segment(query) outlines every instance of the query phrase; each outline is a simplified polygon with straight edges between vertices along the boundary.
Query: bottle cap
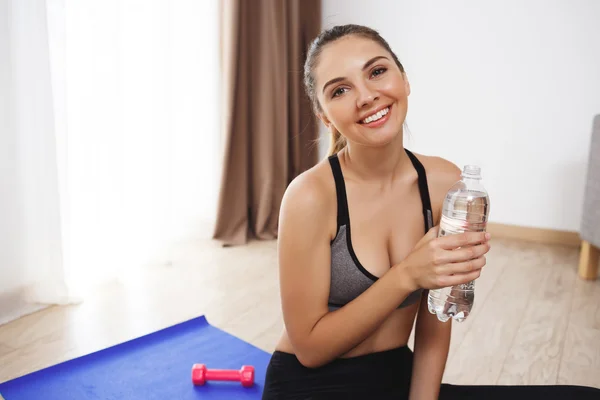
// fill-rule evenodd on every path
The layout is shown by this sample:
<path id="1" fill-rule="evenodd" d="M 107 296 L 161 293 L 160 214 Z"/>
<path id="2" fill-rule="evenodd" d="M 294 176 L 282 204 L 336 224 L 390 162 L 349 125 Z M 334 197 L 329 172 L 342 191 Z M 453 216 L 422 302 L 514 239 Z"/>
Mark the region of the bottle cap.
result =
<path id="1" fill-rule="evenodd" d="M 476 178 L 481 178 L 481 169 L 479 166 L 475 165 L 466 165 L 463 170 L 462 175 L 463 177 Z"/>

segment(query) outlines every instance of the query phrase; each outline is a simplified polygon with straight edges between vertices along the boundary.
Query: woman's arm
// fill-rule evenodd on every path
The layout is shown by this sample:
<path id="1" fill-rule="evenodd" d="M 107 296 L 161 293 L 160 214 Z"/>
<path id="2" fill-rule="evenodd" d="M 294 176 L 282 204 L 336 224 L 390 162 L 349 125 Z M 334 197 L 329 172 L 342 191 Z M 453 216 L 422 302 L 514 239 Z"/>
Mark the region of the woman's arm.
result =
<path id="1" fill-rule="evenodd" d="M 328 226 L 332 212 L 325 188 L 320 188 L 317 179 L 310 180 L 303 177 L 290 184 L 283 199 L 280 216 L 278 242 L 280 285 L 284 323 L 297 357 L 303 365 L 310 367 L 320 366 L 349 351 L 373 333 L 409 294 L 414 289 L 404 276 L 402 268 L 393 268 L 358 297 L 340 309 L 330 312 L 328 308 L 328 297 L 330 285 L 330 250 L 331 230 Z"/>
<path id="2" fill-rule="evenodd" d="M 428 312 L 427 301 L 428 291 L 423 291 L 419 308 L 415 330 L 414 359 L 410 393 L 409 399 L 416 400 L 426 399 L 431 400 L 438 399 L 441 384 L 447 359 L 450 344 L 452 320 L 450 320 L 445 323 L 439 321 L 435 315 Z"/>
<path id="3" fill-rule="evenodd" d="M 410 396 L 410 400 L 431 399 L 437 399 L 438 397 L 447 359 L 451 336 L 452 319 L 443 324 L 435 315 L 429 313 L 427 304 L 428 292 L 426 289 L 422 294 L 415 329 L 414 360 Z M 436 226 L 439 226 L 443 201 L 447 192 L 455 183 L 461 179 L 461 170 L 453 163 L 440 157 L 423 157 L 423 162 L 428 174 L 429 183 Z"/>

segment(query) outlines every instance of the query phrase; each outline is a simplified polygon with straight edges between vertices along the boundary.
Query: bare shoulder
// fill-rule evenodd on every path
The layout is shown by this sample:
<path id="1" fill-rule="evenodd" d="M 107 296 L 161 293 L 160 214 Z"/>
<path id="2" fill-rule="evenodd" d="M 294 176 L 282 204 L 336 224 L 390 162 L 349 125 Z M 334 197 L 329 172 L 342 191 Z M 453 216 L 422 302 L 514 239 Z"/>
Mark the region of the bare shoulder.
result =
<path id="1" fill-rule="evenodd" d="M 454 163 L 444 158 L 436 156 L 427 156 L 418 154 L 417 156 L 422 163 L 426 171 L 428 180 L 430 186 L 439 186 L 446 191 L 461 178 L 461 169 Z"/>
<path id="2" fill-rule="evenodd" d="M 426 171 L 432 206 L 434 214 L 434 219 L 438 222 L 445 195 L 447 192 L 455 183 L 461 179 L 461 169 L 453 162 L 441 157 L 437 156 L 424 155 L 415 153 L 415 155 L 422 163 Z"/>
<path id="3" fill-rule="evenodd" d="M 316 165 L 294 178 L 286 189 L 282 201 L 280 213 L 280 225 L 291 224 L 298 228 L 302 228 L 305 225 L 323 230 L 334 232 L 337 209 L 335 186 L 328 160 L 323 160 Z"/>

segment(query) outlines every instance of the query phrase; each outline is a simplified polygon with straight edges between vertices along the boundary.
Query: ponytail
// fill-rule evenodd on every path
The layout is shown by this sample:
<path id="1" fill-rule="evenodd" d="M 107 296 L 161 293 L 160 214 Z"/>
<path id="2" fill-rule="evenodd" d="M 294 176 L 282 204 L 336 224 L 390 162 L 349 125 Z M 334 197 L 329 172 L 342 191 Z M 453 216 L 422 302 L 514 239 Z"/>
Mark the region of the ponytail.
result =
<path id="1" fill-rule="evenodd" d="M 332 126 L 330 132 L 330 143 L 329 145 L 328 156 L 334 155 L 344 148 L 346 144 L 346 140 L 345 139 L 336 128 Z"/>

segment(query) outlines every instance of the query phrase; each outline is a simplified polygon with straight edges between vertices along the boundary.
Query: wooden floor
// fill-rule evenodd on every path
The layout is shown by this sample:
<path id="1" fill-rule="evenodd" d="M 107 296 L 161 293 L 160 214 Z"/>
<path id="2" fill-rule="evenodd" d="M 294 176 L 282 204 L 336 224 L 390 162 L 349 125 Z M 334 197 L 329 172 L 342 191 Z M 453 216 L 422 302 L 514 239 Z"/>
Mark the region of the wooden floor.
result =
<path id="1" fill-rule="evenodd" d="M 208 239 L 180 248 L 171 267 L 151 267 L 145 275 L 104 287 L 83 304 L 49 308 L 0 327 L 0 382 L 79 356 L 95 351 L 203 314 L 215 325 L 267 351 L 271 351 L 280 334 L 282 327 L 279 298 L 275 242 L 252 242 L 247 247 L 222 248 Z M 485 270 L 476 284 L 476 304 L 471 317 L 461 324 L 455 323 L 450 353 L 444 381 L 461 384 L 576 384 L 600 387 L 600 281 L 583 281 L 577 278 L 578 250 L 573 248 L 495 239 Z"/>

